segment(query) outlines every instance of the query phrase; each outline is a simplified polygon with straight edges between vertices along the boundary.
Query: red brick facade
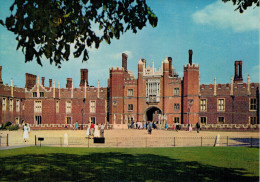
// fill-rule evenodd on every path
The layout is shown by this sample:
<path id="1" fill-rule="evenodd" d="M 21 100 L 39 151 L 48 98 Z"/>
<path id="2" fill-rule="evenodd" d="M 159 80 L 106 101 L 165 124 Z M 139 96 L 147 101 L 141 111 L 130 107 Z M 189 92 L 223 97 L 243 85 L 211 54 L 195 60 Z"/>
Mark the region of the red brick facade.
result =
<path id="1" fill-rule="evenodd" d="M 112 124 L 126 124 L 132 121 L 146 121 L 148 120 L 168 122 L 170 124 L 177 122 L 184 124 L 194 124 L 200 121 L 204 124 L 259 124 L 259 83 L 250 83 L 250 78 L 248 77 L 247 83 L 243 83 L 242 72 L 242 61 L 235 61 L 235 79 L 231 78 L 231 82 L 224 84 L 216 84 L 216 79 L 214 84 L 205 85 L 200 83 L 200 77 L 199 66 L 192 63 L 192 51 L 189 49 L 189 63 L 184 66 L 184 74 L 182 80 L 172 66 L 172 57 L 166 58 L 159 69 L 154 68 L 154 63 L 151 67 L 146 64 L 146 59 L 140 59 L 138 63 L 138 78 L 134 77 L 131 71 L 127 70 L 127 55 L 122 53 L 122 67 L 111 68 L 108 80 L 108 87 L 92 87 L 88 85 L 88 69 L 81 69 L 80 87 L 74 87 L 72 78 L 67 78 L 66 88 L 60 88 L 60 84 L 55 89 L 55 81 L 50 79 L 48 87 L 44 86 L 45 78 L 42 78 L 42 83 L 40 83 L 38 78 L 34 75 L 26 73 L 26 81 L 25 88 L 18 88 L 13 86 L 12 81 L 10 86 L 3 84 L 1 74 L 0 77 L 0 124 L 9 121 L 13 123 L 19 123 L 23 120 L 31 124 L 74 124 L 76 121 L 79 124 L 86 124 L 90 121 L 94 121 L 97 123 L 104 123 L 107 121 Z M 3 68 L 0 67 L 0 74 Z"/>

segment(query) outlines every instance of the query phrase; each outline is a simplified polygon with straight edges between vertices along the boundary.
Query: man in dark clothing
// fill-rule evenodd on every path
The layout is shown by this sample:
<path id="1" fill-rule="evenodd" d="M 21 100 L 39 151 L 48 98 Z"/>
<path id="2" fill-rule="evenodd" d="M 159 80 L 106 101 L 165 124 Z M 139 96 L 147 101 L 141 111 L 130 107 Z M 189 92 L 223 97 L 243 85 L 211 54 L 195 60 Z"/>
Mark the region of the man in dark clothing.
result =
<path id="1" fill-rule="evenodd" d="M 198 122 L 196 123 L 197 133 L 199 133 L 200 127 L 200 123 Z"/>

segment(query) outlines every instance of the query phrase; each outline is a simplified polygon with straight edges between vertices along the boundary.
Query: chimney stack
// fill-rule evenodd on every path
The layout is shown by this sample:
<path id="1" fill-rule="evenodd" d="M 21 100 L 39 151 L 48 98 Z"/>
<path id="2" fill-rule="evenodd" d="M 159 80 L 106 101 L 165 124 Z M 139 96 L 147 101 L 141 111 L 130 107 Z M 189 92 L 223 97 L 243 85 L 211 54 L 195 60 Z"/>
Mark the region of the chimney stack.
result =
<path id="1" fill-rule="evenodd" d="M 66 88 L 72 88 L 72 78 L 67 78 L 67 81 Z"/>
<path id="2" fill-rule="evenodd" d="M 187 51 L 189 52 L 189 64 L 192 65 L 192 57 L 193 51 L 191 50 Z"/>
<path id="3" fill-rule="evenodd" d="M 235 67 L 235 73 L 234 82 L 241 83 L 243 83 L 242 70 L 242 61 L 235 61 L 235 65 L 234 63 Z"/>
<path id="4" fill-rule="evenodd" d="M 81 76 L 80 87 L 84 87 L 85 85 L 85 80 L 87 85 L 88 85 L 88 69 L 82 69 L 80 70 L 81 72 Z"/>
<path id="5" fill-rule="evenodd" d="M 4 84 L 3 83 L 2 78 L 2 66 L 0 66 L 0 85 Z"/>
<path id="6" fill-rule="evenodd" d="M 49 79 L 49 88 L 53 87 L 52 86 L 52 79 Z"/>
<path id="7" fill-rule="evenodd" d="M 240 62 L 237 61 L 236 60 L 234 65 L 235 67 L 235 74 L 234 79 L 235 81 L 238 77 L 238 63 Z"/>
<path id="8" fill-rule="evenodd" d="M 168 57 L 169 65 L 169 75 L 172 76 L 172 71 L 173 73 L 172 66 L 172 57 Z"/>
<path id="9" fill-rule="evenodd" d="M 239 61 L 239 78 L 243 80 L 242 71 L 242 61 Z"/>
<path id="10" fill-rule="evenodd" d="M 127 70 L 127 58 L 128 58 L 127 54 L 123 53 L 122 54 L 122 67 L 123 67 L 126 72 Z"/>
<path id="11" fill-rule="evenodd" d="M 45 77 L 42 77 L 42 85 L 44 88 L 45 78 Z"/>
<path id="12" fill-rule="evenodd" d="M 30 89 L 34 87 L 35 84 L 36 86 L 36 80 L 37 76 L 32 74 L 27 73 L 25 74 L 26 78 L 26 83 L 25 87 L 28 89 Z"/>

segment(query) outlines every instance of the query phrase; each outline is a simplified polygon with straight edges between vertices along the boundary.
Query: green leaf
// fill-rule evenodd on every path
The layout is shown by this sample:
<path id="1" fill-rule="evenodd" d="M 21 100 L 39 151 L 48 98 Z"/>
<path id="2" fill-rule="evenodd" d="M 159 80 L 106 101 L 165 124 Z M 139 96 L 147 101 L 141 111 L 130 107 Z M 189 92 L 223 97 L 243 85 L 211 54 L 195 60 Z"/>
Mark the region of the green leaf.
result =
<path id="1" fill-rule="evenodd" d="M 69 17 L 71 14 L 71 12 L 63 16 L 65 18 Z"/>
<path id="2" fill-rule="evenodd" d="M 0 24 L 4 26 L 4 24 L 3 20 L 0 19 Z"/>
<path id="3" fill-rule="evenodd" d="M 88 52 L 85 48 L 83 58 L 82 62 L 87 61 L 89 59 Z"/>
<path id="4" fill-rule="evenodd" d="M 15 22 L 15 20 L 13 16 L 11 14 L 11 16 L 6 18 L 6 20 L 5 25 L 9 28 L 13 26 Z"/>

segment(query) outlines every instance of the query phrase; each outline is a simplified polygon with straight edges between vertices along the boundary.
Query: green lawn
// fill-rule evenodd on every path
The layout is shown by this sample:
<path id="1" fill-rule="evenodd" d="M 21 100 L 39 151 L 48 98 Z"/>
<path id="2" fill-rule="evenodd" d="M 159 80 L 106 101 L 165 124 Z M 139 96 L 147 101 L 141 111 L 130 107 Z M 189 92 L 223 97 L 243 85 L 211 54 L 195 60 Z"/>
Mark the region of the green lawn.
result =
<path id="1" fill-rule="evenodd" d="M 14 181 L 18 180 L 35 181 L 249 181 L 258 181 L 259 177 L 259 148 L 233 147 L 201 147 L 179 148 L 84 148 L 67 148 L 45 147 L 29 147 L 23 148 L 0 151 L 0 181 Z"/>

